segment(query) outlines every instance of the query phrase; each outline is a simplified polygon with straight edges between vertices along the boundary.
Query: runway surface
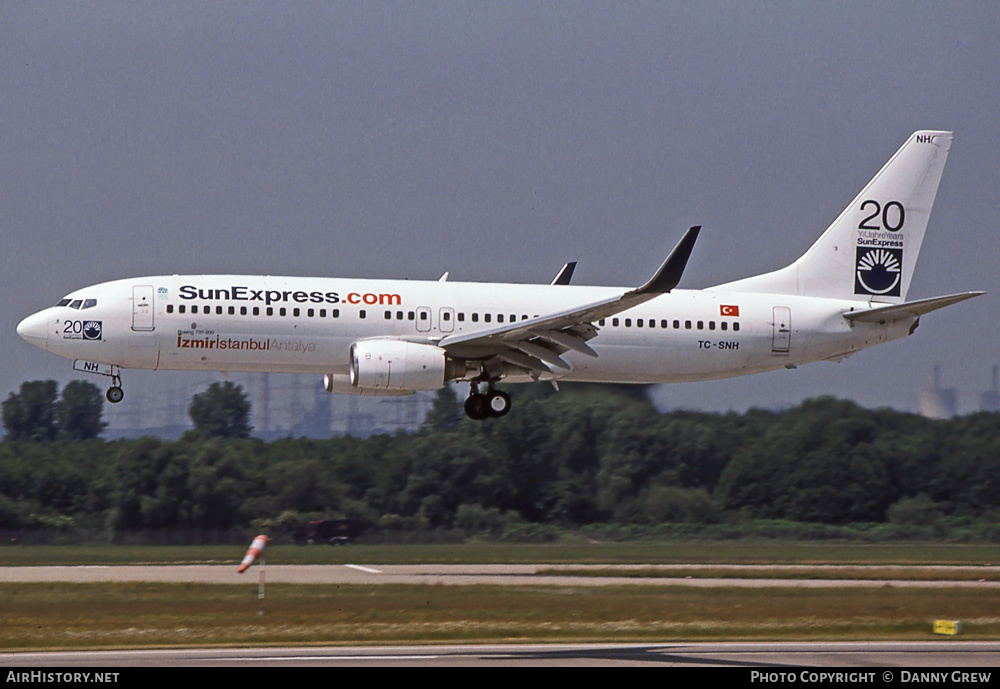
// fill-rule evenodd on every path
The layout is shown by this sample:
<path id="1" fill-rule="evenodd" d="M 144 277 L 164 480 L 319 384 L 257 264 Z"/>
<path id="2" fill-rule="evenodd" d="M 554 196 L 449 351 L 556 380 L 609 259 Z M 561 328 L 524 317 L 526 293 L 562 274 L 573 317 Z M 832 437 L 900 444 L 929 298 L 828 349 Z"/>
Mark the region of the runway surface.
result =
<path id="1" fill-rule="evenodd" d="M 746 670 L 746 680 L 751 680 L 750 671 L 794 673 L 794 681 L 821 682 L 819 675 L 810 675 L 819 668 L 859 668 L 867 677 L 859 681 L 882 683 L 911 680 L 899 668 L 952 668 L 941 673 L 955 681 L 962 681 L 961 674 L 951 678 L 956 668 L 976 668 L 977 681 L 990 681 L 1000 660 L 1000 642 L 950 642 L 822 643 L 737 643 L 594 644 L 356 647 L 324 648 L 320 647 L 288 648 L 112 651 L 27 653 L 0 654 L 0 666 L 30 668 L 66 666 L 75 668 L 202 667 L 291 667 L 295 666 L 370 667 L 417 667 L 558 666 L 615 667 L 638 666 L 673 667 L 714 667 Z M 122 680 L 130 678 L 127 668 Z"/>
<path id="2" fill-rule="evenodd" d="M 987 581 L 925 580 L 864 579 L 836 578 L 837 567 L 810 567 L 811 570 L 825 570 L 830 578 L 796 578 L 790 575 L 772 578 L 757 578 L 763 571 L 802 570 L 802 566 L 713 566 L 708 569 L 753 572 L 756 578 L 703 578 L 686 575 L 684 566 L 577 565 L 522 564 L 518 565 L 348 565 L 267 565 L 265 570 L 268 583 L 313 584 L 375 584 L 608 586 L 616 585 L 719 587 L 767 587 L 774 586 L 808 588 L 897 586 L 927 588 L 1000 588 L 1000 581 Z M 235 565 L 137 565 L 133 566 L 78 566 L 0 567 L 0 582 L 71 582 L 80 583 L 137 581 L 146 582 L 225 584 L 244 584 L 257 579 L 259 566 L 243 575 L 237 574 Z M 934 579 L 934 570 L 944 570 L 939 567 L 896 567 L 890 569 L 919 572 L 928 579 Z M 997 568 L 947 567 L 950 572 L 958 570 L 995 572 Z M 632 576 L 605 576 L 617 569 Z M 865 569 L 877 573 L 880 568 L 851 566 L 852 570 Z M 659 576 L 638 576 L 644 571 L 657 572 Z M 587 569 L 604 575 L 586 576 Z"/>

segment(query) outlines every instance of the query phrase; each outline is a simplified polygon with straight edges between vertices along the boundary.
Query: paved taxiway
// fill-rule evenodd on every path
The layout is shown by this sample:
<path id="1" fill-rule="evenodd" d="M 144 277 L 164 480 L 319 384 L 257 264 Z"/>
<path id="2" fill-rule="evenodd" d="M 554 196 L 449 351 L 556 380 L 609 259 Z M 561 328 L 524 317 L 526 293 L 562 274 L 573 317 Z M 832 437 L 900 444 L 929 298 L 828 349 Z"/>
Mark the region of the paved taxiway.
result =
<path id="1" fill-rule="evenodd" d="M 787 577 L 779 578 L 700 578 L 687 576 L 683 566 L 576 565 L 523 564 L 516 565 L 268 565 L 265 570 L 268 583 L 313 584 L 376 584 L 601 586 L 622 585 L 716 587 L 763 587 L 774 586 L 808 588 L 893 586 L 928 588 L 1000 588 L 1000 581 L 912 580 L 831 578 L 820 579 Z M 244 575 L 237 574 L 235 565 L 136 565 L 132 566 L 78 566 L 0 567 L 0 582 L 72 582 L 79 583 L 136 581 L 152 582 L 227 584 L 242 584 L 257 578 L 253 569 Z M 783 566 L 728 566 L 735 573 L 753 571 L 758 577 L 761 570 L 780 572 Z M 996 568 L 948 567 L 952 571 L 959 569 L 995 573 Z M 907 567 L 912 571 L 922 571 L 933 576 L 934 567 Z M 601 576 L 586 576 L 587 570 L 600 571 Z M 616 569 L 629 576 L 607 576 Z M 826 569 L 835 575 L 837 567 L 809 569 Z M 645 570 L 657 576 L 639 576 Z M 789 570 L 803 568 L 790 565 Z M 879 567 L 865 568 L 877 572 Z"/>

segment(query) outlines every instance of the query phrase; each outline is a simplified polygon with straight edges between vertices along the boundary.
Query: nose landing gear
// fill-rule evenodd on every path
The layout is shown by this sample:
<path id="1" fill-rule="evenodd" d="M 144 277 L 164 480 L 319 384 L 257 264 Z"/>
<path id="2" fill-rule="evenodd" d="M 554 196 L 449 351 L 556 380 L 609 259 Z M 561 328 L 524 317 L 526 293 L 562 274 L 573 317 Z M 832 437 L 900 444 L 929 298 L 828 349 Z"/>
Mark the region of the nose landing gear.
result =
<path id="1" fill-rule="evenodd" d="M 471 383 L 470 394 L 464 404 L 465 413 L 470 418 L 476 420 L 483 420 L 487 418 L 498 418 L 506 415 L 510 410 L 512 404 L 510 396 L 504 392 L 494 389 L 494 381 L 489 381 L 486 394 L 479 393 L 478 382 Z"/>
<path id="2" fill-rule="evenodd" d="M 120 375 L 112 374 L 112 386 L 106 391 L 106 398 L 110 403 L 115 404 L 121 402 L 124 396 L 124 392 L 121 386 L 121 380 Z"/>
<path id="3" fill-rule="evenodd" d="M 81 372 L 106 376 L 111 378 L 111 385 L 106 392 L 106 398 L 109 403 L 116 404 L 121 402 L 124 397 L 120 373 L 120 367 L 115 364 L 109 364 L 80 360 L 74 361 L 73 370 Z"/>

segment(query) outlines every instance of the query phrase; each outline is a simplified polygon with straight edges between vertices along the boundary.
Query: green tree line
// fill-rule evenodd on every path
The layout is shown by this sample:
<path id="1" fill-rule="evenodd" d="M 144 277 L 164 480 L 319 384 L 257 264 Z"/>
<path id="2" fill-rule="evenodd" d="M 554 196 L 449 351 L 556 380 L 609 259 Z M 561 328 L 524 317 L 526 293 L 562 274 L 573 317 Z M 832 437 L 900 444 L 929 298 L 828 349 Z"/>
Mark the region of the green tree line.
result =
<path id="1" fill-rule="evenodd" d="M 247 438 L 238 400 L 229 421 L 220 420 L 177 441 L 74 439 L 64 435 L 8 439 L 0 444 L 0 528 L 34 528 L 59 524 L 113 530 L 241 527 L 291 511 L 310 517 L 355 518 L 390 529 L 490 531 L 508 524 L 552 524 L 568 528 L 597 524 L 715 523 L 745 518 L 780 519 L 831 525 L 898 520 L 913 523 L 951 517 L 1000 522 L 1000 414 L 981 413 L 939 422 L 887 409 L 869 410 L 843 400 L 819 397 L 784 411 L 753 410 L 743 413 L 660 412 L 638 391 L 606 386 L 567 386 L 559 393 L 541 385 L 521 387 L 516 407 L 503 419 L 480 424 L 462 418 L 459 401 L 448 389 L 440 393 L 421 433 L 353 438 L 262 440 Z"/>

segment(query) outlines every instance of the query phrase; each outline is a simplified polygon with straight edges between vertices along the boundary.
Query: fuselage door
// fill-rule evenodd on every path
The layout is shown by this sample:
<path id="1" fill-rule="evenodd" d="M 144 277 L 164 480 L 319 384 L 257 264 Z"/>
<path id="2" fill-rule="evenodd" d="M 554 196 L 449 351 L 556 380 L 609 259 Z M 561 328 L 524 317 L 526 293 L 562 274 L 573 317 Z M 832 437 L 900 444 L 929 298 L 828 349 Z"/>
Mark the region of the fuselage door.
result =
<path id="1" fill-rule="evenodd" d="M 154 315 L 153 286 L 149 285 L 134 285 L 133 292 L 132 330 L 140 332 L 149 332 L 154 330 Z"/>
<path id="2" fill-rule="evenodd" d="M 431 329 L 431 316 L 432 312 L 429 307 L 418 307 L 416 310 L 416 321 L 415 326 L 417 331 L 422 332 L 429 332 Z"/>
<path id="3" fill-rule="evenodd" d="M 454 310 L 450 307 L 442 307 L 439 311 L 439 318 L 438 327 L 441 332 L 452 332 L 454 329 Z"/>
<path id="4" fill-rule="evenodd" d="M 785 306 L 773 306 L 773 321 L 772 352 L 777 353 L 788 353 L 790 349 L 791 323 L 790 308 Z"/>

